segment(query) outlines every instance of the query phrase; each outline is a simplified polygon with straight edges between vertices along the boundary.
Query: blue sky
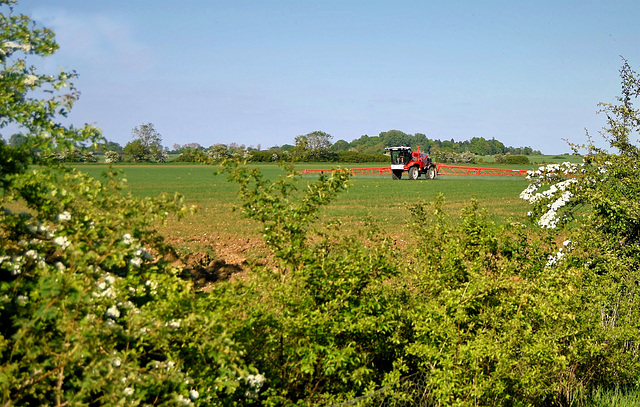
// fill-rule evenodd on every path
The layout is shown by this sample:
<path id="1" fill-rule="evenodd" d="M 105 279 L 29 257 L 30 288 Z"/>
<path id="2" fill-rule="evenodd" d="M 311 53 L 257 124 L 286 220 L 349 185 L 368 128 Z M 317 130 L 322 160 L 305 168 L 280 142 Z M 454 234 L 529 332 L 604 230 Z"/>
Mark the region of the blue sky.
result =
<path id="1" fill-rule="evenodd" d="M 23 0 L 14 8 L 55 31 L 61 50 L 43 63 L 53 73 L 62 66 L 80 73 L 76 84 L 83 94 L 69 118 L 74 124 L 97 123 L 106 138 L 124 145 L 131 140 L 131 130 L 142 123 L 153 122 L 167 146 L 197 142 L 204 146 L 233 142 L 265 149 L 274 145 L 293 144 L 296 136 L 318 130 L 332 134 L 334 142 L 395 129 L 410 133 L 425 133 L 429 138 L 464 140 L 474 137 L 495 138 L 510 146 L 530 146 L 550 155 L 571 151 L 563 140 L 585 143 L 585 127 L 595 137 L 604 124 L 604 116 L 596 114 L 598 102 L 613 102 L 620 91 L 619 69 L 623 55 L 637 72 L 640 67 L 640 0 L 521 1 L 289 0 L 282 1 L 206 0 Z"/>

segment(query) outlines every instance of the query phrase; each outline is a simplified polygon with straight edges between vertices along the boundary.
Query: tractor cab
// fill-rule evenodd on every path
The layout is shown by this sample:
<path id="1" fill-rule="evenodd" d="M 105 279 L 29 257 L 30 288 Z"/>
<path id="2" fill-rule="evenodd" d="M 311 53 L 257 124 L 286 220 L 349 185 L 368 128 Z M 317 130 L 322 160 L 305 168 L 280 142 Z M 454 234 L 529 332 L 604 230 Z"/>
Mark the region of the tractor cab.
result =
<path id="1" fill-rule="evenodd" d="M 390 147 L 386 150 L 390 151 L 391 159 L 391 165 L 402 165 L 403 167 L 408 164 L 412 159 L 412 152 L 410 147 Z"/>

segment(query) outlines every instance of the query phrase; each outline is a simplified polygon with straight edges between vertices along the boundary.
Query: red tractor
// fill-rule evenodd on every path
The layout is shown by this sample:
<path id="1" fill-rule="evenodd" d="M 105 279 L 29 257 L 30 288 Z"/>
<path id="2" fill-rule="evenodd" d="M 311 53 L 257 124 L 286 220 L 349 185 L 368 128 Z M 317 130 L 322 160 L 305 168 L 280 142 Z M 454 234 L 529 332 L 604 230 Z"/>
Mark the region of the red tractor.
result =
<path id="1" fill-rule="evenodd" d="M 401 147 L 388 147 L 384 149 L 389 151 L 391 156 L 391 164 L 392 178 L 395 180 L 400 180 L 404 171 L 408 171 L 409 175 L 409 179 L 415 180 L 418 179 L 421 174 L 425 174 L 425 179 L 435 179 L 437 176 L 437 170 L 436 166 L 432 161 L 427 153 L 421 153 L 420 151 L 412 152 L 410 147 L 403 146 Z"/>

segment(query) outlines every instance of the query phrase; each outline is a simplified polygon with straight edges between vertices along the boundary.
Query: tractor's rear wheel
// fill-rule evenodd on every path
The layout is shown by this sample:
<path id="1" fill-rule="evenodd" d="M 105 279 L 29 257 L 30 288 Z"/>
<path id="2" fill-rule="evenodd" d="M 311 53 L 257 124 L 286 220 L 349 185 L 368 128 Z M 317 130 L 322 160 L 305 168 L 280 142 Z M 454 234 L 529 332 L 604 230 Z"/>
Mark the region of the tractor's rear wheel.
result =
<path id="1" fill-rule="evenodd" d="M 395 180 L 400 180 L 402 177 L 403 170 L 393 170 L 392 173 L 392 179 Z"/>
<path id="2" fill-rule="evenodd" d="M 430 167 L 427 171 L 426 176 L 426 178 L 432 180 L 436 178 L 437 174 L 436 170 L 434 167 Z"/>
<path id="3" fill-rule="evenodd" d="M 409 179 L 413 180 L 417 180 L 419 176 L 419 171 L 417 166 L 414 166 L 409 169 Z"/>

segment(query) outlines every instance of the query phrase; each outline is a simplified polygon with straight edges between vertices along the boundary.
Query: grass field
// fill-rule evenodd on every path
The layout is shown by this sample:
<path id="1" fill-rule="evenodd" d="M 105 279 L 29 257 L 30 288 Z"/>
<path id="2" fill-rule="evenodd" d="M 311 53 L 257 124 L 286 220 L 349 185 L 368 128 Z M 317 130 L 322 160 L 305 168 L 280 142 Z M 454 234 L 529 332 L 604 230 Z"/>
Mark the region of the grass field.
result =
<path id="1" fill-rule="evenodd" d="M 332 205 L 324 211 L 324 219 L 339 218 L 345 222 L 358 222 L 369 215 L 384 227 L 396 228 L 404 224 L 407 218 L 407 206 L 422 201 L 431 201 L 439 194 L 444 194 L 448 207 L 456 213 L 475 197 L 498 224 L 526 213 L 528 205 L 517 197 L 526 186 L 528 181 L 518 177 L 484 176 L 441 176 L 432 181 L 421 179 L 414 181 L 406 179 L 395 181 L 389 176 L 358 175 L 351 178 L 352 187 L 340 195 Z M 198 204 L 204 214 L 234 218 L 231 213 L 232 206 L 238 202 L 236 185 L 227 181 L 226 176 L 215 174 L 216 167 L 201 165 L 121 165 L 116 168 L 122 170 L 133 194 L 142 197 L 177 192 L 185 196 L 187 203 Z M 256 165 L 269 179 L 275 179 L 284 173 L 275 164 Z M 107 170 L 107 165 L 81 165 L 79 168 L 98 178 Z M 302 176 L 301 189 L 306 183 L 315 181 L 316 176 Z M 330 168 L 326 165 L 299 165 L 298 168 Z M 216 224 L 216 218 L 200 222 L 200 227 Z"/>
<path id="2" fill-rule="evenodd" d="M 433 201 L 440 193 L 444 195 L 447 209 L 453 214 L 457 214 L 475 197 L 494 222 L 503 223 L 522 218 L 528 209 L 528 204 L 517 197 L 526 186 L 528 181 L 519 177 L 487 176 L 441 176 L 434 180 L 393 180 L 387 175 L 381 176 L 352 176 L 351 188 L 340 194 L 335 201 L 320 213 L 320 222 L 339 220 L 347 231 L 361 226 L 368 217 L 374 220 L 381 229 L 394 236 L 403 236 L 410 217 L 408 206 L 421 202 Z M 252 251 L 262 246 L 258 224 L 242 218 L 239 212 L 234 212 L 233 207 L 239 203 L 236 185 L 227 181 L 226 175 L 215 174 L 217 167 L 202 165 L 172 164 L 150 165 L 122 165 L 116 166 L 123 171 L 131 193 L 139 197 L 156 196 L 164 192 L 183 194 L 188 204 L 197 204 L 198 212 L 180 221 L 171 220 L 162 231 L 178 248 L 187 252 L 213 250 L 217 256 L 228 257 L 229 262 L 237 262 L 245 258 Z M 103 164 L 78 165 L 78 168 L 98 178 L 109 168 Z M 273 164 L 256 165 L 269 179 L 275 179 L 284 173 L 279 167 Z M 318 178 L 316 176 L 302 176 L 299 189 Z M 326 164 L 301 164 L 296 168 L 331 168 Z M 373 167 L 381 164 L 358 164 L 357 167 Z"/>

